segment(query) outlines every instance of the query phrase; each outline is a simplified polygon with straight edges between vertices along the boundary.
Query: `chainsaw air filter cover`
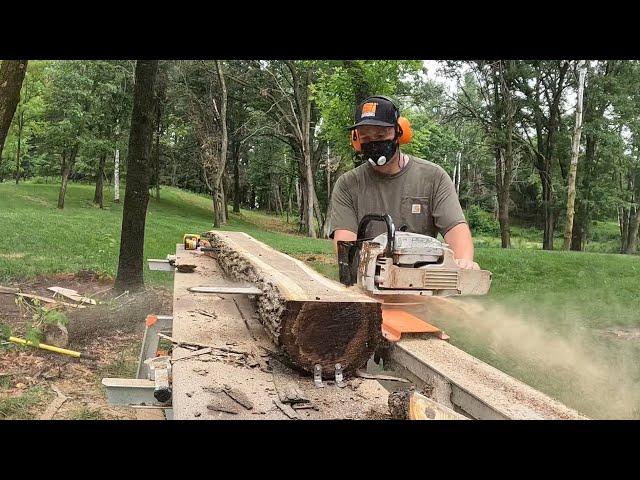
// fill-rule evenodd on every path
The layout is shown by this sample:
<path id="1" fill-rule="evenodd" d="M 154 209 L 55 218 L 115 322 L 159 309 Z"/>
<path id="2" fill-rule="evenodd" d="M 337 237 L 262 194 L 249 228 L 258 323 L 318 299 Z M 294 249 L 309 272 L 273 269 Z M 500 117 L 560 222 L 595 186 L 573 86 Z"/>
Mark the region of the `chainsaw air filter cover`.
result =
<path id="1" fill-rule="evenodd" d="M 408 232 L 395 231 L 395 241 L 393 253 L 393 264 L 397 265 L 414 266 L 420 266 L 420 264 L 429 264 L 440 263 L 444 256 L 446 245 L 435 238 L 425 235 Z M 387 241 L 387 234 L 383 233 L 374 238 L 372 242 L 378 243 L 383 251 L 386 247 Z"/>

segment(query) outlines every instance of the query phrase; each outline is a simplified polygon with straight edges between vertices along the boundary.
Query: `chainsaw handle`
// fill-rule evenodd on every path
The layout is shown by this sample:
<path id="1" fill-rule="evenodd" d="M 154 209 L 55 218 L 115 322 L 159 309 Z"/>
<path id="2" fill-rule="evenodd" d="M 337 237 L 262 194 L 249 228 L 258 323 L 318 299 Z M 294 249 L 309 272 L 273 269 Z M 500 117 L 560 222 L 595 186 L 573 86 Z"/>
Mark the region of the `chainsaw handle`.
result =
<path id="1" fill-rule="evenodd" d="M 380 221 L 385 223 L 387 228 L 387 239 L 386 254 L 388 258 L 392 258 L 394 249 L 395 237 L 395 225 L 390 215 L 386 214 L 382 215 L 376 214 L 366 214 L 361 220 L 358 227 L 357 238 L 359 240 L 363 239 L 365 236 L 367 226 L 372 221 Z"/>

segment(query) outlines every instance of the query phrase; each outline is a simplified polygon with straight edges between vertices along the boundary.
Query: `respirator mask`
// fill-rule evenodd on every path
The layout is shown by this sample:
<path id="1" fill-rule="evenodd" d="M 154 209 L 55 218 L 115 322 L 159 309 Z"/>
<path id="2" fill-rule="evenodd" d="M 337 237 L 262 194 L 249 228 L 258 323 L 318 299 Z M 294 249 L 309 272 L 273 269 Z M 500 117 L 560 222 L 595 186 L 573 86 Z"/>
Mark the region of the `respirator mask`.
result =
<path id="1" fill-rule="evenodd" d="M 391 140 L 374 141 L 361 144 L 361 151 L 363 159 L 368 162 L 373 166 L 385 166 L 392 158 L 395 155 L 398 145 L 395 139 Z"/>

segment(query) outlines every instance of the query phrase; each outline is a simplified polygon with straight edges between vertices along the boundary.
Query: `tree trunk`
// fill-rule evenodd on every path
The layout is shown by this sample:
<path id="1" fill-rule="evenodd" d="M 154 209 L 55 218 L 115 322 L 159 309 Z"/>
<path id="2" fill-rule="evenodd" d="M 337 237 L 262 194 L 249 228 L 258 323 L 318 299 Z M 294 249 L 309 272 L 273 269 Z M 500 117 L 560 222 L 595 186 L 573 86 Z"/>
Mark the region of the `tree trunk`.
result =
<path id="1" fill-rule="evenodd" d="M 211 195 L 213 208 L 213 227 L 215 228 L 219 228 L 220 226 L 220 217 L 219 204 L 217 200 L 217 194 L 215 190 L 215 189 L 211 191 Z"/>
<path id="2" fill-rule="evenodd" d="M 140 60 L 136 61 L 134 100 L 131 122 L 127 160 L 127 178 L 123 211 L 121 237 L 118 268 L 114 289 L 118 291 L 141 289 L 144 285 L 143 269 L 144 261 L 144 239 L 146 214 L 149 197 L 150 159 L 153 137 L 153 119 L 155 95 L 155 86 L 158 69 L 158 60 Z"/>
<path id="3" fill-rule="evenodd" d="M 104 171 L 106 160 L 106 154 L 102 154 L 99 160 L 99 164 L 96 179 L 96 184 L 93 203 L 98 205 L 103 209 L 103 183 Z"/>
<path id="4" fill-rule="evenodd" d="M 552 204 L 553 196 L 550 174 L 550 166 L 548 161 L 545 158 L 539 159 L 539 164 L 542 164 L 542 168 L 539 168 L 539 174 L 542 186 L 542 198 L 544 217 L 543 249 L 548 250 L 553 250 L 553 241 L 554 221 Z"/>
<path id="5" fill-rule="evenodd" d="M 64 201 L 66 193 L 68 178 L 70 173 L 70 169 L 69 162 L 64 153 L 62 158 L 61 175 L 61 186 L 59 191 L 59 195 L 57 205 L 57 209 L 64 209 Z"/>
<path id="6" fill-rule="evenodd" d="M 575 251 L 583 251 L 587 237 L 588 229 L 590 218 L 591 182 L 594 164 L 596 160 L 595 156 L 596 152 L 596 139 L 594 135 L 586 133 L 586 137 L 584 162 L 582 164 L 583 173 L 581 191 L 583 198 L 578 204 L 573 227 L 571 249 Z"/>
<path id="7" fill-rule="evenodd" d="M 120 203 L 120 177 L 119 172 L 120 174 L 119 154 L 119 150 L 117 147 L 115 151 L 114 168 L 114 203 Z"/>
<path id="8" fill-rule="evenodd" d="M 1 156 L 6 138 L 14 115 L 20 99 L 20 92 L 26 71 L 28 62 L 27 60 L 2 60 L 0 66 L 0 156 Z"/>
<path id="9" fill-rule="evenodd" d="M 223 180 L 221 183 L 220 198 L 220 200 L 222 208 L 221 210 L 222 216 L 222 224 L 226 224 L 228 220 L 228 216 L 227 197 L 226 192 L 225 183 Z"/>
<path id="10" fill-rule="evenodd" d="M 498 218 L 500 227 L 501 235 L 501 248 L 511 248 L 510 241 L 510 223 L 508 207 L 508 203 L 509 195 L 505 195 L 505 191 L 499 196 L 498 205 Z"/>
<path id="11" fill-rule="evenodd" d="M 314 193 L 313 191 L 314 197 L 314 207 L 315 217 L 317 221 L 319 230 L 321 233 L 324 229 L 325 218 L 323 215 L 321 210 L 319 201 L 314 187 Z"/>
<path id="12" fill-rule="evenodd" d="M 223 189 L 222 184 L 222 179 L 224 175 L 226 167 L 226 162 L 228 150 L 228 138 L 227 115 L 227 88 L 221 62 L 216 59 L 215 63 L 221 90 L 220 125 L 221 123 L 221 140 L 220 159 L 214 182 L 215 190 L 220 192 Z M 222 220 L 226 224 L 226 218 Z"/>
<path id="13" fill-rule="evenodd" d="M 59 192 L 57 207 L 59 209 L 64 209 L 64 205 L 67 188 L 68 184 L 68 180 L 73 168 L 79 146 L 77 143 L 67 155 L 63 154 L 62 161 L 63 161 L 61 171 L 61 186 Z"/>
<path id="14" fill-rule="evenodd" d="M 509 212 L 510 194 L 512 179 L 513 154 L 511 132 L 510 128 L 511 122 L 507 122 L 507 128 L 505 146 L 504 152 L 499 146 L 496 150 L 496 191 L 498 218 L 501 234 L 501 248 L 510 248 L 510 225 Z"/>
<path id="15" fill-rule="evenodd" d="M 636 208 L 635 214 L 632 219 L 629 226 L 628 237 L 628 241 L 624 253 L 628 254 L 632 254 L 636 253 L 638 246 L 638 240 L 640 225 L 640 204 Z"/>
<path id="16" fill-rule="evenodd" d="M 21 162 L 21 144 L 22 134 L 24 123 L 24 112 L 21 112 L 19 116 L 18 129 L 18 141 L 16 157 L 16 173 L 15 177 L 16 185 L 19 183 Z"/>
<path id="17" fill-rule="evenodd" d="M 549 180 L 546 180 L 543 186 L 544 206 L 545 219 L 544 220 L 543 249 L 548 250 L 553 250 L 554 219 L 552 204 L 552 189 Z"/>
<path id="18" fill-rule="evenodd" d="M 574 132 L 572 144 L 572 153 L 568 176 L 568 191 L 567 208 L 563 249 L 568 251 L 571 245 L 572 237 L 574 214 L 574 209 L 576 193 L 576 178 L 579 155 L 580 139 L 582 128 L 582 117 L 583 95 L 586 72 L 585 68 L 580 68 L 579 84 L 578 88 L 576 110 L 576 116 Z"/>
<path id="19" fill-rule="evenodd" d="M 159 162 L 160 154 L 160 134 L 158 133 L 156 140 L 155 153 L 155 157 L 154 161 L 156 174 L 155 177 L 156 183 L 155 181 L 156 200 L 160 202 L 160 160 Z"/>
<path id="20" fill-rule="evenodd" d="M 629 218 L 628 211 L 625 207 L 620 207 L 618 211 L 619 222 L 620 236 L 621 240 L 620 253 L 624 253 L 627 248 L 627 242 L 629 238 Z"/>
<path id="21" fill-rule="evenodd" d="M 298 179 L 297 177 L 295 180 L 295 187 L 296 199 L 296 203 L 299 209 L 302 203 L 301 198 L 301 191 Z"/>
<path id="22" fill-rule="evenodd" d="M 234 200 L 233 213 L 240 213 L 240 186 L 239 171 L 240 151 L 239 144 L 234 149 L 234 169 L 233 173 L 234 177 Z"/>
<path id="23" fill-rule="evenodd" d="M 306 147 L 303 152 L 306 177 L 307 190 L 306 191 L 307 202 L 306 206 L 307 210 L 306 212 L 307 222 L 307 236 L 313 238 L 317 237 L 315 228 L 314 215 L 315 195 L 314 180 L 311 163 L 311 151 Z M 309 145 L 309 138 L 307 135 L 307 145 Z"/>

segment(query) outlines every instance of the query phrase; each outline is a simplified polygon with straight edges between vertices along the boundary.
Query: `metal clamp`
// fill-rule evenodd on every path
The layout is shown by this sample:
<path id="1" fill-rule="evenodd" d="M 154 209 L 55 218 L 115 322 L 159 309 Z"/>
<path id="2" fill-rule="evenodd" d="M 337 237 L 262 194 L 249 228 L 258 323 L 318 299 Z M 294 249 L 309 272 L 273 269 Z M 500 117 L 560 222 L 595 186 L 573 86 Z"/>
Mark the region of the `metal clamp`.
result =
<path id="1" fill-rule="evenodd" d="M 314 383 L 317 388 L 322 388 L 325 386 L 322 380 L 322 368 L 320 364 L 316 364 L 314 367 Z"/>
<path id="2" fill-rule="evenodd" d="M 337 363 L 335 366 L 335 378 L 336 386 L 340 388 L 344 388 L 347 384 L 344 380 L 342 370 L 341 364 Z"/>

